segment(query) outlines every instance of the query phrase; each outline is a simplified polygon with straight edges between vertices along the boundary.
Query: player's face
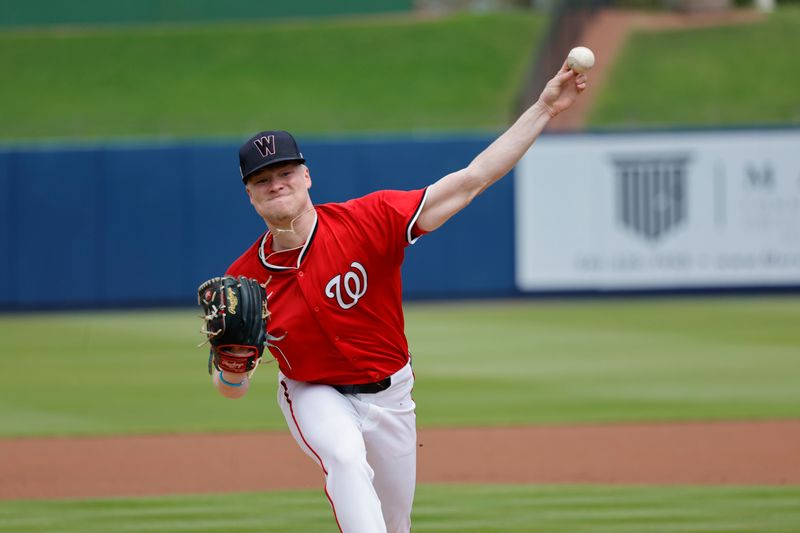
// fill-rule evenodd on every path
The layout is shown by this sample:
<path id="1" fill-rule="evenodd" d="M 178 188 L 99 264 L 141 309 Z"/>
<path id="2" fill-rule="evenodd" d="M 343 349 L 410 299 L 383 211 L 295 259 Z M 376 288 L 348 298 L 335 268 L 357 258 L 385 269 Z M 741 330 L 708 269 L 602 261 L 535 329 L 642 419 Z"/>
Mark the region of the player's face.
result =
<path id="1" fill-rule="evenodd" d="M 292 219 L 311 206 L 311 201 L 308 192 L 311 186 L 311 179 L 306 166 L 295 162 L 290 162 L 265 168 L 254 175 L 247 182 L 246 189 L 251 203 L 262 218 L 270 222 L 279 223 Z"/>

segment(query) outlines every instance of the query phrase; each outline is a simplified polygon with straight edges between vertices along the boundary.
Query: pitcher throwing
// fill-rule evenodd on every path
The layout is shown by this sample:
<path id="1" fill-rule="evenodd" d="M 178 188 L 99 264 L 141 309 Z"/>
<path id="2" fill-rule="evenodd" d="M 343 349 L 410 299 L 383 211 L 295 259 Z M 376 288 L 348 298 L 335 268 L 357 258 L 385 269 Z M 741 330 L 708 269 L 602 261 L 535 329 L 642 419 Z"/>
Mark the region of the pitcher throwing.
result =
<path id="1" fill-rule="evenodd" d="M 565 64 L 547 84 L 536 103 L 465 168 L 446 175 L 425 189 L 406 191 L 384 190 L 342 203 L 313 205 L 309 192 L 313 180 L 293 136 L 284 131 L 264 131 L 247 140 L 239 150 L 241 176 L 252 205 L 268 228 L 228 269 L 226 275 L 203 284 L 198 295 L 206 317 L 205 329 L 212 346 L 213 383 L 223 396 L 239 397 L 248 389 L 249 377 L 266 347 L 278 363 L 278 402 L 295 441 L 320 467 L 325 479 L 325 489 L 339 530 L 348 533 L 409 532 L 415 484 L 416 456 L 415 405 L 411 396 L 414 380 L 404 328 L 401 295 L 401 269 L 406 247 L 425 234 L 434 231 L 512 169 L 538 137 L 550 118 L 569 107 L 586 87 L 586 74 L 576 74 Z"/>

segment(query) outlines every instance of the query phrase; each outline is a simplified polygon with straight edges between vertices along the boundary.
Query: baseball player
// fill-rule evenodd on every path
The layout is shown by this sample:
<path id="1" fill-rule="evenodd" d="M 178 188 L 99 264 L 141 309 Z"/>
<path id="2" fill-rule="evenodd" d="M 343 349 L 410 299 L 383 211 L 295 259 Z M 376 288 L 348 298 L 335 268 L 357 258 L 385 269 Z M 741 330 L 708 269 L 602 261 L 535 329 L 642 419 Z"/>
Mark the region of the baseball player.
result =
<path id="1" fill-rule="evenodd" d="M 408 191 L 382 190 L 347 202 L 313 205 L 309 192 L 313 179 L 294 138 L 285 131 L 262 131 L 243 144 L 239 151 L 241 175 L 251 203 L 268 228 L 228 269 L 226 276 L 252 278 L 265 287 L 268 349 L 278 364 L 278 401 L 292 435 L 304 452 L 320 466 L 325 478 L 325 491 L 340 531 L 348 533 L 408 532 L 415 485 L 416 457 L 415 405 L 411 395 L 414 379 L 404 327 L 401 297 L 401 268 L 406 246 L 437 228 L 469 204 L 479 194 L 510 171 L 537 138 L 550 118 L 569 107 L 586 87 L 586 74 L 576 74 L 565 65 L 547 84 L 536 103 L 465 168 L 446 175 L 425 189 Z M 221 394 L 235 399 L 247 391 L 249 374 L 236 366 L 217 366 L 212 381 Z M 237 297 L 233 294 L 227 308 L 236 310 Z M 230 352 L 250 349 L 234 345 Z"/>

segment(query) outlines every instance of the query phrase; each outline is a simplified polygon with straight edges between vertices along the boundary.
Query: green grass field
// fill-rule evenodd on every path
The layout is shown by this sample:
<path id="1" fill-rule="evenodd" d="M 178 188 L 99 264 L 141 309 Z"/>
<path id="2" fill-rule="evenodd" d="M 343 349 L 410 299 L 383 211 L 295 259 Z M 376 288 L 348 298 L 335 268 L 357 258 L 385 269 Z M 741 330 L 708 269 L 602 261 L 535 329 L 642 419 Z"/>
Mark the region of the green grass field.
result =
<path id="1" fill-rule="evenodd" d="M 419 425 L 425 426 L 491 425 L 621 421 L 800 418 L 800 327 L 800 297 L 779 298 L 638 300 L 553 302 L 522 301 L 408 305 L 407 333 L 414 356 Z M 188 432 L 286 429 L 275 400 L 275 364 L 259 368 L 247 397 L 232 402 L 215 394 L 206 372 L 207 349 L 194 348 L 202 339 L 196 310 L 165 311 L 0 315 L 4 370 L 0 375 L 0 436 Z"/>
<path id="2" fill-rule="evenodd" d="M 800 124 L 800 99 L 798 95 L 800 72 L 795 66 L 800 45 L 800 6 L 783 6 L 763 22 L 751 25 L 654 33 L 638 32 L 626 43 L 621 54 L 615 61 L 605 88 L 599 95 L 589 121 L 590 127 L 655 127 L 684 125 Z"/>
<path id="3" fill-rule="evenodd" d="M 418 488 L 413 519 L 415 532 L 493 533 L 537 532 L 546 533 L 640 533 L 645 532 L 682 533 L 731 533 L 744 532 L 761 533 L 796 532 L 800 521 L 800 487 L 646 487 L 560 486 L 548 487 L 526 486 L 466 486 L 424 485 Z M 0 530 L 9 533 L 57 532 L 62 533 L 104 533 L 131 532 L 174 533 L 185 531 L 215 533 L 263 531 L 273 533 L 323 533 L 336 531 L 327 502 L 319 490 L 297 492 L 102 500 L 42 502 L 0 502 Z"/>
<path id="4" fill-rule="evenodd" d="M 241 136 L 270 125 L 306 134 L 501 130 L 514 119 L 514 101 L 545 26 L 544 14 L 508 12 L 421 20 L 402 16 L 270 24 L 233 24 L 73 30 L 48 29 L 0 32 L 0 69 L 12 83 L 0 84 L 0 141 L 13 142 L 42 138 L 79 140 L 142 137 L 202 137 Z M 800 123 L 800 100 L 796 97 L 800 74 L 794 66 L 800 42 L 800 7 L 784 5 L 762 23 L 734 27 L 635 34 L 616 60 L 588 124 L 594 128 Z"/>
<path id="5" fill-rule="evenodd" d="M 37 30 L 0 32 L 0 70 L 11 83 L 0 84 L 0 141 L 38 138 L 105 139 L 109 137 L 152 136 L 184 137 L 241 135 L 269 127 L 305 132 L 452 130 L 482 128 L 495 129 L 507 123 L 524 71 L 543 30 L 544 17 L 528 13 L 500 13 L 419 20 L 407 16 L 284 23 L 80 30 Z"/>

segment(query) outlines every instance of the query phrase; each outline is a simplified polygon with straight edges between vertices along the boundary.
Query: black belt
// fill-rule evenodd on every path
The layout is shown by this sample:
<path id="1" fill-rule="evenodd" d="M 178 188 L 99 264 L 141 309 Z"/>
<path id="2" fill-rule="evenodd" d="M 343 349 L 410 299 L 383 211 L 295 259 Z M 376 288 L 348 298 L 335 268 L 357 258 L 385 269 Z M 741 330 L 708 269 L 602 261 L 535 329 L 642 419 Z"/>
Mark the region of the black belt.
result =
<path id="1" fill-rule="evenodd" d="M 380 392 L 387 389 L 391 386 L 391 376 L 381 381 L 372 383 L 352 385 L 330 385 L 342 394 L 372 394 Z"/>

